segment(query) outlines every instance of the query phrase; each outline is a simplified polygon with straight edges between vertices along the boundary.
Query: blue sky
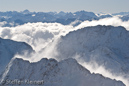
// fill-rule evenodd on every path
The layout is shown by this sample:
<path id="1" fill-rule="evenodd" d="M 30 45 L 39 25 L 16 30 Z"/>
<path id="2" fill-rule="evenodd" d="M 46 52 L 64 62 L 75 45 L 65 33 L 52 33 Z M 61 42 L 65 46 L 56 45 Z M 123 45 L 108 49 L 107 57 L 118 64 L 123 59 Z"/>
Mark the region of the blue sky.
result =
<path id="1" fill-rule="evenodd" d="M 81 10 L 91 11 L 97 13 L 101 12 L 110 13 L 125 12 L 129 12 L 129 0 L 0 0 L 0 11 L 22 11 L 26 9 L 30 10 L 31 11 L 40 11 L 44 12 L 55 11 L 60 12 L 58 11 L 73 12 Z"/>

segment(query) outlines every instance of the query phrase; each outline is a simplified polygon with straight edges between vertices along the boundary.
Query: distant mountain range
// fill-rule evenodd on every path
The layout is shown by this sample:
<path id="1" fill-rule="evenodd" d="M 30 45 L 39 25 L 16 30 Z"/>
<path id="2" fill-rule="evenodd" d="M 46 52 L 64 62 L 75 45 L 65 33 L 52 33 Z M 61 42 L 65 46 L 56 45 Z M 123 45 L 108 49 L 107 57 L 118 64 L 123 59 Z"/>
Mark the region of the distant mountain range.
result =
<path id="1" fill-rule="evenodd" d="M 30 22 L 31 23 L 40 22 L 53 23 L 55 22 L 60 23 L 64 25 L 67 25 L 73 22 L 78 20 L 78 22 L 74 25 L 78 25 L 81 21 L 82 22 L 86 20 L 90 21 L 93 20 L 98 20 L 104 18 L 108 18 L 114 16 L 120 15 L 123 17 L 119 17 L 123 20 L 126 21 L 129 19 L 128 14 L 129 16 L 129 12 L 125 12 L 113 14 L 106 14 L 104 13 L 96 14 L 92 12 L 82 11 L 78 11 L 73 13 L 71 12 L 64 12 L 62 11 L 58 13 L 56 12 L 30 12 L 29 10 L 25 10 L 21 12 L 14 11 L 0 12 L 0 22 L 5 22 L 4 26 L 3 24 L 4 27 L 9 26 L 13 26 L 22 25 L 22 24 Z"/>

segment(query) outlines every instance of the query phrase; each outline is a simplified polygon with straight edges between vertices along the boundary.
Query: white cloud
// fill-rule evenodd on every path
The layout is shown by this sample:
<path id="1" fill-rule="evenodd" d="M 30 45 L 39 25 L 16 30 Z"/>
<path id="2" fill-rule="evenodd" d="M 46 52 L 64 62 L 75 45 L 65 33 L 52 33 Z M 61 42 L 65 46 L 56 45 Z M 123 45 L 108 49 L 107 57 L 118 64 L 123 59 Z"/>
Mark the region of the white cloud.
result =
<path id="1" fill-rule="evenodd" d="M 78 29 L 90 26 L 103 25 L 107 25 L 118 26 L 122 26 L 126 28 L 128 31 L 129 29 L 129 21 L 122 21 L 119 17 L 115 16 L 111 18 L 106 18 L 98 20 L 89 21 L 85 21 L 81 23 L 81 24 L 76 27 L 76 29 Z"/>
<path id="2" fill-rule="evenodd" d="M 33 47 L 35 51 L 39 51 L 43 48 L 56 37 L 59 37 L 60 35 L 64 35 L 68 33 L 69 31 L 73 29 L 73 27 L 71 26 L 65 26 L 61 24 L 57 23 L 42 23 L 38 22 L 40 23 L 28 23 L 20 26 L 14 27 L 0 27 L 0 36 L 1 38 L 10 39 L 17 41 L 21 41 L 25 42 L 29 44 Z"/>

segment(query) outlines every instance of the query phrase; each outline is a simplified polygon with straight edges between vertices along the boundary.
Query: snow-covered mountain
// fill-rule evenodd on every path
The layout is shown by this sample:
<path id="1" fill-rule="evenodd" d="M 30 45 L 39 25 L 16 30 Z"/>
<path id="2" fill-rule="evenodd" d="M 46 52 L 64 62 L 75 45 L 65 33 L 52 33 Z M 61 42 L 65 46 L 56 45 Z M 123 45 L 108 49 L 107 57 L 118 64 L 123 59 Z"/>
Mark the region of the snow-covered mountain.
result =
<path id="1" fill-rule="evenodd" d="M 112 14 L 100 13 L 98 14 L 97 15 L 98 19 L 109 18 L 113 17 Z"/>
<path id="2" fill-rule="evenodd" d="M 129 15 L 129 12 L 121 12 L 119 13 L 114 13 L 111 15 L 119 15 L 124 16 Z"/>
<path id="3" fill-rule="evenodd" d="M 25 61 L 21 59 L 15 58 L 17 59 L 13 59 L 9 64 L 2 77 L 1 85 L 7 85 L 7 80 L 13 80 L 17 79 L 23 81 L 21 84 L 21 86 L 38 86 L 35 84 L 30 84 L 25 80 L 36 81 L 42 81 L 42 79 L 44 83 L 40 85 L 47 86 L 125 86 L 122 82 L 118 81 L 103 77 L 102 75 L 96 74 L 92 74 L 86 69 L 79 64 L 78 63 L 76 60 L 72 59 L 68 59 L 58 62 L 57 61 L 53 59 L 49 59 L 49 60 L 45 58 L 41 60 L 40 61 L 35 63 L 31 63 L 27 61 Z M 13 84 L 11 84 L 7 86 L 11 86 Z"/>
<path id="4" fill-rule="evenodd" d="M 117 55 L 119 54 L 119 58 L 120 57 L 128 58 L 129 56 L 129 40 L 128 36 L 129 38 L 129 33 L 125 28 L 121 27 L 106 26 L 102 26 L 98 25 L 100 26 L 89 27 L 85 27 L 87 28 L 80 29 L 76 31 L 71 32 L 65 36 L 63 38 L 63 35 L 59 41 L 59 44 L 57 44 L 57 50 L 62 53 L 61 55 L 69 55 L 68 53 L 74 54 L 78 52 L 78 53 L 84 51 L 82 52 L 86 51 L 90 52 L 96 49 L 103 47 L 103 48 L 107 48 L 109 49 Z M 65 56 L 67 57 L 69 56 Z M 66 50 L 68 51 L 65 51 Z"/>
<path id="5" fill-rule="evenodd" d="M 98 25 L 100 26 L 88 27 L 71 32 L 65 36 L 63 36 L 60 38 L 55 46 L 54 51 L 58 53 L 57 54 L 52 56 L 55 57 L 59 60 L 62 60 L 68 58 L 72 58 L 70 57 L 77 59 L 78 62 L 82 61 L 88 63 L 93 63 L 90 65 L 97 66 L 95 65 L 97 62 L 97 65 L 105 67 L 108 70 L 112 73 L 117 75 L 121 75 L 129 78 L 128 73 L 129 75 L 129 32 L 123 27 L 104 26 L 102 26 Z M 48 49 L 53 46 L 54 45 L 52 45 L 48 47 Z M 51 53 L 53 53 L 52 51 Z M 47 51 L 47 48 L 46 49 Z"/>
<path id="6" fill-rule="evenodd" d="M 28 52 L 28 54 L 32 52 L 33 52 L 33 50 L 30 45 L 29 45 L 24 42 L 18 42 L 7 39 L 4 39 L 0 38 L 0 76 L 1 74 L 7 65 L 14 56 L 14 55 L 18 54 L 23 55 L 26 51 L 26 55 Z"/>
<path id="7" fill-rule="evenodd" d="M 56 12 L 30 12 L 27 10 L 24 11 L 20 12 L 15 11 L 1 12 L 0 13 L 0 22 L 7 22 L 3 25 L 1 26 L 5 27 L 10 26 L 15 26 L 24 24 L 29 22 L 33 23 L 40 22 L 55 23 L 55 22 L 60 23 L 66 25 L 67 25 L 77 20 L 83 21 L 88 20 L 93 20 L 100 19 L 94 14 L 96 13 L 84 11 L 78 11 L 74 13 L 68 12 L 64 12 L 62 11 L 58 13 Z"/>
<path id="8" fill-rule="evenodd" d="M 120 18 L 124 21 L 128 21 L 129 19 L 129 14 L 121 17 Z"/>
<path id="9" fill-rule="evenodd" d="M 90 20 L 97 19 L 97 16 L 92 12 L 80 11 L 78 11 L 74 13 L 76 18 L 76 19 L 84 21 L 85 20 Z"/>

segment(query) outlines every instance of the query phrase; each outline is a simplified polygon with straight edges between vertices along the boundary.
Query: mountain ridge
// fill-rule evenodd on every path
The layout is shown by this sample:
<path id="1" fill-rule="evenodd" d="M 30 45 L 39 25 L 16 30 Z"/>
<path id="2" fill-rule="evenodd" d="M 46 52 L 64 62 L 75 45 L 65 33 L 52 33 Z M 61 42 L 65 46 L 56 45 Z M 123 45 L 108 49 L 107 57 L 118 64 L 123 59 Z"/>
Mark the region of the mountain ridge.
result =
<path id="1" fill-rule="evenodd" d="M 112 80 L 108 78 L 104 78 L 102 75 L 98 74 L 91 74 L 89 71 L 79 64 L 78 63 L 76 60 L 71 58 L 58 62 L 56 60 L 52 59 L 48 59 L 44 58 L 39 61 L 34 63 L 30 63 L 29 61 L 25 61 L 21 59 L 17 58 L 15 58 L 12 62 L 9 70 L 5 78 L 4 79 L 6 82 L 6 79 L 12 80 L 17 79 L 22 80 L 26 79 L 33 80 L 44 80 L 44 86 L 52 86 L 50 85 L 59 86 L 61 85 L 64 86 L 68 85 L 73 86 L 83 86 L 87 84 L 87 85 L 94 86 L 107 86 L 111 85 L 116 86 L 124 86 L 121 81 Z M 24 86 L 25 84 L 26 83 L 22 83 L 21 86 L 23 85 Z M 6 84 L 5 82 L 3 85 Z M 39 72 L 36 72 L 37 70 Z M 13 70 L 16 69 L 15 71 Z M 88 83 L 91 82 L 93 83 Z M 27 66 L 24 66 L 25 65 Z M 36 68 L 36 71 L 35 70 Z M 98 83 L 99 82 L 101 83 Z"/>

